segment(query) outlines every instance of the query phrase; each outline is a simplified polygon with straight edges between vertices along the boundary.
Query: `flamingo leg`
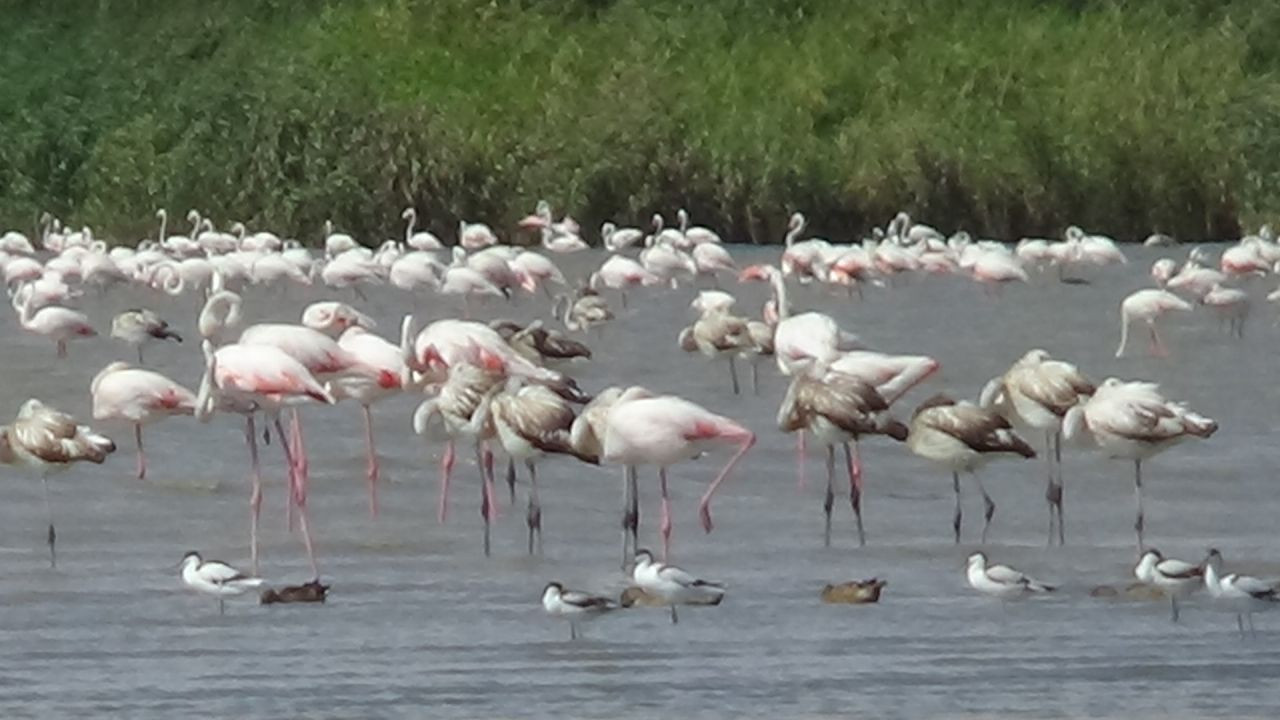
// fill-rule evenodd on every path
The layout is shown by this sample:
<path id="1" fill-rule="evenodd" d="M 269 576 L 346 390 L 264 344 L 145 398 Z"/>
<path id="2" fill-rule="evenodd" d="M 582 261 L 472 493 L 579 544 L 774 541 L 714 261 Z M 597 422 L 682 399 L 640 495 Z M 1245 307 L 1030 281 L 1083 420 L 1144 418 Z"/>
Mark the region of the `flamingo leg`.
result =
<path id="1" fill-rule="evenodd" d="M 974 477 L 984 501 L 984 516 L 985 520 L 981 538 L 981 544 L 985 545 L 987 541 L 988 530 L 995 512 L 996 505 L 985 489 L 980 476 L 975 473 Z"/>
<path id="2" fill-rule="evenodd" d="M 254 415 L 250 413 L 247 417 L 246 426 L 246 439 L 249 449 L 251 463 L 250 532 L 250 547 L 252 574 L 256 577 L 259 573 L 259 551 L 258 534 L 260 511 L 263 498 L 259 458 L 259 453 L 257 445 Z"/>
<path id="3" fill-rule="evenodd" d="M 827 481 L 823 504 L 824 518 L 824 547 L 830 547 L 832 519 L 832 512 L 834 505 L 834 480 L 835 450 L 833 445 L 828 445 L 826 460 Z"/>
<path id="4" fill-rule="evenodd" d="M 958 472 L 953 472 L 953 489 L 955 496 L 955 507 L 953 519 L 953 524 L 955 544 L 959 545 L 961 540 L 962 509 L 960 485 L 960 481 Z"/>
<path id="5" fill-rule="evenodd" d="M 1063 508 L 1064 494 L 1064 484 L 1062 474 L 1062 442 L 1061 429 L 1053 431 L 1053 449 L 1054 463 L 1056 470 L 1055 493 L 1053 499 L 1057 512 L 1058 542 L 1060 546 L 1065 545 L 1065 521 Z"/>
<path id="6" fill-rule="evenodd" d="M 855 517 L 859 538 L 859 546 L 865 546 L 865 534 L 863 524 L 861 508 L 862 492 L 862 470 L 856 437 L 851 443 L 844 443 L 844 450 L 850 478 L 850 498 Z"/>
<path id="7" fill-rule="evenodd" d="M 1047 540 L 1047 545 L 1051 547 L 1056 533 L 1057 519 L 1055 508 L 1055 472 L 1052 453 L 1053 443 L 1053 436 L 1051 431 L 1046 431 L 1045 437 L 1046 445 L 1046 467 L 1048 471 L 1046 489 L 1046 499 L 1048 503 L 1049 517 L 1049 522 Z"/>
<path id="8" fill-rule="evenodd" d="M 142 436 L 142 428 L 141 424 L 135 424 L 134 428 L 135 441 L 137 449 L 137 478 L 144 481 L 146 474 L 146 460 Z"/>
<path id="9" fill-rule="evenodd" d="M 1154 322 L 1150 325 L 1151 335 L 1155 350 L 1155 354 L 1160 357 L 1167 357 L 1170 355 L 1167 347 L 1161 339 L 1159 335 Z"/>
<path id="10" fill-rule="evenodd" d="M 628 309 L 628 305 L 627 296 L 625 290 L 620 293 L 621 297 L 621 306 L 623 310 Z"/>
<path id="11" fill-rule="evenodd" d="M 743 456 L 756 442 L 755 434 L 748 431 L 739 431 L 731 435 L 727 433 L 721 437 L 736 437 L 741 438 L 741 444 L 739 448 L 718 474 L 700 500 L 699 509 L 700 520 L 705 532 L 711 532 L 713 525 L 710 510 L 710 500 L 718 488 Z"/>
<path id="12" fill-rule="evenodd" d="M 487 481 L 485 486 L 491 508 L 492 518 L 497 519 L 500 515 L 499 507 L 496 501 L 496 476 L 494 471 L 495 461 L 494 454 L 490 448 L 486 445 L 483 452 L 484 476 Z"/>
<path id="13" fill-rule="evenodd" d="M 731 354 L 728 358 L 728 363 L 733 393 L 735 395 L 740 395 L 740 387 L 736 367 L 735 357 Z"/>
<path id="14" fill-rule="evenodd" d="M 362 411 L 365 429 L 366 451 L 366 468 L 370 518 L 376 519 L 378 514 L 377 484 L 380 476 L 380 467 L 376 452 L 371 409 L 369 405 L 362 405 Z"/>
<path id="15" fill-rule="evenodd" d="M 806 442 L 805 431 L 802 429 L 797 432 L 796 456 L 797 454 L 797 488 L 803 491 L 806 487 L 805 459 L 806 447 Z"/>
<path id="16" fill-rule="evenodd" d="M 1136 511 L 1136 518 L 1134 527 L 1137 535 L 1137 551 L 1140 556 L 1144 546 L 1143 540 L 1144 524 L 1144 517 L 1142 487 L 1141 460 L 1134 460 L 1135 474 L 1135 489 Z"/>
<path id="17" fill-rule="evenodd" d="M 633 558 L 638 545 L 638 500 L 637 471 L 635 466 L 629 465 L 624 468 L 622 502 L 622 567 L 624 571 Z"/>
<path id="18" fill-rule="evenodd" d="M 667 562 L 669 557 L 670 539 L 673 524 L 672 520 L 668 487 L 666 468 L 662 466 L 659 470 L 659 475 L 661 494 L 661 514 L 660 531 L 663 543 L 663 562 Z"/>
<path id="19" fill-rule="evenodd" d="M 66 342 L 63 340 L 58 340 L 56 344 L 56 356 L 59 358 L 67 358 L 67 353 Z"/>
<path id="20" fill-rule="evenodd" d="M 754 357 L 751 363 L 751 371 L 753 394 L 757 396 L 759 395 L 758 367 L 758 362 Z"/>
<path id="21" fill-rule="evenodd" d="M 528 501 L 526 521 L 528 528 L 528 551 L 530 555 L 534 554 L 535 544 L 535 535 L 537 540 L 537 553 L 542 554 L 542 544 L 541 521 L 542 513 L 538 496 L 536 473 L 536 466 L 533 460 L 527 460 L 527 466 L 530 478 L 530 487 Z"/>
<path id="22" fill-rule="evenodd" d="M 455 443 L 451 437 L 447 443 L 441 461 L 440 493 L 438 503 L 438 521 L 442 524 L 446 521 L 451 473 L 455 463 Z"/>
<path id="23" fill-rule="evenodd" d="M 493 512 L 493 504 L 488 481 L 485 471 L 484 454 L 481 445 L 481 441 L 477 440 L 475 448 L 477 467 L 481 475 L 481 482 L 482 498 L 480 510 L 484 525 L 483 534 L 483 549 L 485 557 L 491 557 L 491 523 Z"/>
<path id="24" fill-rule="evenodd" d="M 50 554 L 50 565 L 51 569 L 56 569 L 56 533 L 54 523 L 54 518 L 51 504 L 47 479 L 47 473 L 42 473 L 43 496 L 48 518 L 47 541 Z"/>
<path id="25" fill-rule="evenodd" d="M 136 346 L 139 366 L 144 364 L 143 353 L 143 347 L 141 343 Z"/>
<path id="26" fill-rule="evenodd" d="M 514 463 L 514 459 L 509 457 L 506 472 L 506 480 L 509 490 L 510 503 L 514 506 L 516 499 L 516 489 L 517 477 Z"/>
<path id="27" fill-rule="evenodd" d="M 291 475 L 291 481 L 289 497 L 298 510 L 298 521 L 308 559 L 315 579 L 319 579 L 319 571 L 314 552 L 314 546 L 311 535 L 306 507 L 306 490 L 307 478 L 305 472 L 306 462 L 300 462 L 296 454 L 305 452 L 302 442 L 300 422 L 295 409 L 291 422 L 291 434 L 286 434 L 278 415 L 275 421 L 278 438 L 289 438 L 279 443 L 288 464 L 296 470 Z"/>

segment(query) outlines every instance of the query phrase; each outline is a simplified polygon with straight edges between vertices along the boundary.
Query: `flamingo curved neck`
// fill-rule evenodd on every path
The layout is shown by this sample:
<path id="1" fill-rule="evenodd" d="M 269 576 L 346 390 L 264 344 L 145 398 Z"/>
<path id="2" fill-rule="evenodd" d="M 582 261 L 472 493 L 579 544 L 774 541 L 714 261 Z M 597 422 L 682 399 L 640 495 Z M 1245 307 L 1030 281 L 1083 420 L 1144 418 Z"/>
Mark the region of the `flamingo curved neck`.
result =
<path id="1" fill-rule="evenodd" d="M 770 268 L 769 277 L 773 290 L 778 320 L 780 321 L 790 317 L 791 309 L 787 297 L 787 293 L 785 281 L 780 271 L 775 268 Z"/>

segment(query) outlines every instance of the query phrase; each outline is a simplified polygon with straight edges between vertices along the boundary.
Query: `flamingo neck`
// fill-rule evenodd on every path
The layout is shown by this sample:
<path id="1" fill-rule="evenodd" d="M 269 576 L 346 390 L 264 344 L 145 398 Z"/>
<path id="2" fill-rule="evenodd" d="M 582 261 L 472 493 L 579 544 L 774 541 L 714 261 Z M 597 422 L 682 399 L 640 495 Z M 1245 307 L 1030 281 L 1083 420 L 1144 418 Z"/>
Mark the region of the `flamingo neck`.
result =
<path id="1" fill-rule="evenodd" d="M 779 321 L 783 320 L 789 317 L 791 311 L 787 297 L 787 292 L 785 282 L 780 271 L 773 269 L 770 273 L 770 280 L 773 287 L 776 309 L 776 313 Z"/>

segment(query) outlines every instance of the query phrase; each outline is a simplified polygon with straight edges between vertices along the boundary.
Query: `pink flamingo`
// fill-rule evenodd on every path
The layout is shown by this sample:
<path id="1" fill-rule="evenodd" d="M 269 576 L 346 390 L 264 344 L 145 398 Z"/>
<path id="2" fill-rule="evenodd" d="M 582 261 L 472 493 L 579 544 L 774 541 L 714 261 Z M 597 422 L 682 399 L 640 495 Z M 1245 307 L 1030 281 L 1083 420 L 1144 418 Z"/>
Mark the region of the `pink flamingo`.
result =
<path id="1" fill-rule="evenodd" d="M 137 451 L 137 476 L 139 480 L 145 479 L 147 466 L 142 436 L 142 427 L 171 416 L 195 414 L 196 395 L 186 388 L 158 372 L 132 367 L 126 363 L 117 361 L 109 364 L 95 376 L 91 384 L 94 420 L 123 420 L 133 424 Z"/>
<path id="2" fill-rule="evenodd" d="M 217 349 L 206 339 L 202 345 L 207 364 L 196 401 L 197 417 L 203 421 L 212 415 L 215 400 L 223 399 L 241 406 L 256 407 L 274 416 L 273 420 L 290 473 L 291 500 L 299 511 L 299 524 L 314 577 L 319 577 L 306 507 L 305 460 L 294 455 L 302 451 L 300 434 L 296 421 L 294 435 L 289 441 L 279 418 L 279 408 L 311 401 L 333 404 L 335 399 L 302 363 L 279 348 L 269 345 L 230 344 Z M 252 466 L 251 522 L 250 539 L 252 564 L 256 575 L 258 556 L 257 532 L 262 498 L 261 480 L 252 415 L 250 412 L 246 434 L 249 442 Z"/>
<path id="3" fill-rule="evenodd" d="M 1168 356 L 1168 349 L 1161 340 L 1156 329 L 1156 321 L 1165 314 L 1172 311 L 1189 311 L 1193 308 L 1188 302 L 1166 290 L 1149 288 L 1137 291 L 1126 297 L 1121 303 L 1122 331 L 1119 345 L 1114 357 L 1122 357 L 1126 349 L 1130 325 L 1135 321 L 1141 321 L 1147 324 L 1150 334 L 1150 350 L 1153 355 Z"/>
<path id="4" fill-rule="evenodd" d="M 705 532 L 711 532 L 713 525 L 710 510 L 710 501 L 715 492 L 741 458 L 756 442 L 755 434 L 738 423 L 676 396 L 652 396 L 642 388 L 630 388 L 617 399 L 608 411 L 603 446 L 603 460 L 626 466 L 626 495 L 624 504 L 629 510 L 628 518 L 638 518 L 638 497 L 635 486 L 636 468 L 640 465 L 658 465 L 662 499 L 661 530 L 665 559 L 669 554 L 672 525 L 667 480 L 667 468 L 677 462 L 694 458 L 710 446 L 721 443 L 734 443 L 739 447 L 702 496 L 699 505 L 700 520 Z M 638 528 L 637 523 L 628 528 L 634 545 Z M 624 535 L 624 563 L 627 548 Z"/>
<path id="5" fill-rule="evenodd" d="M 33 333 L 46 336 L 55 341 L 57 349 L 57 357 L 64 359 L 67 355 L 66 343 L 73 338 L 97 336 L 97 332 L 84 314 L 61 306 L 46 306 L 37 310 L 33 307 L 31 285 L 26 285 L 14 295 L 13 304 L 19 315 L 19 323 L 23 329 Z"/>
<path id="6" fill-rule="evenodd" d="M 597 292 L 602 286 L 620 291 L 622 307 L 627 309 L 627 299 L 626 294 L 628 289 L 662 284 L 663 278 L 640 263 L 630 258 L 620 255 L 612 255 L 589 277 L 588 286 Z"/>
<path id="7" fill-rule="evenodd" d="M 375 447 L 371 404 L 395 395 L 403 390 L 402 379 L 406 374 L 401 352 L 399 347 L 357 325 L 351 325 L 342 335 L 338 342 L 339 347 L 348 352 L 366 366 L 377 370 L 376 377 L 365 374 L 350 374 L 336 378 L 331 386 L 336 398 L 353 398 L 361 405 L 364 423 L 366 446 L 366 470 L 369 498 L 370 516 L 376 518 L 378 510 L 377 493 L 377 483 L 380 476 L 380 468 Z"/>

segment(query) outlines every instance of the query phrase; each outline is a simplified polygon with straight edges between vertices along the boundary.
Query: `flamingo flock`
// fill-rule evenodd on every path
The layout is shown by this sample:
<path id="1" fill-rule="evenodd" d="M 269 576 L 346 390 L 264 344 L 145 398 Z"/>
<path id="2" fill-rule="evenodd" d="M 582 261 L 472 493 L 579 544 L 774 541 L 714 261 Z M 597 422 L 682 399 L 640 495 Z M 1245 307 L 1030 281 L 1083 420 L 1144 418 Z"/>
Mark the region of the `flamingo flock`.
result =
<path id="1" fill-rule="evenodd" d="M 730 396 L 713 408 L 619 377 L 609 388 L 583 388 L 573 370 L 593 361 L 592 344 L 633 342 L 622 326 L 636 297 L 668 292 L 691 295 L 692 322 L 663 342 L 726 368 L 732 395 L 742 394 L 738 363 L 750 365 L 754 395 L 770 391 L 769 366 L 779 371 L 776 430 L 796 435 L 798 484 L 803 488 L 809 442 L 825 452 L 822 543 L 832 545 L 837 459 L 841 456 L 859 545 L 867 544 L 863 445 L 882 435 L 953 478 L 952 541 L 961 543 L 961 474 L 971 474 L 985 504 L 981 543 L 987 543 L 997 505 L 976 473 L 997 458 L 1044 459 L 1049 544 L 1066 544 L 1062 443 L 1089 446 L 1107 457 L 1133 462 L 1138 553 L 1146 553 L 1143 463 L 1174 444 L 1210 439 L 1219 426 L 1147 379 L 1094 381 L 1072 361 L 1032 348 L 968 400 L 938 391 L 909 411 L 898 408 L 905 395 L 940 378 L 943 361 L 910 347 L 889 353 L 886 344 L 912 344 L 911 334 L 869 339 L 834 315 L 801 307 L 819 294 L 865 297 L 867 293 L 903 293 L 943 276 L 968 278 L 995 304 L 1009 284 L 1083 283 L 1128 261 L 1113 239 L 1070 226 L 1060 241 L 1029 237 L 1013 244 L 941 232 L 902 213 L 864 238 L 844 243 L 805 234 L 810 224 L 801 212 L 790 216 L 777 262 L 740 265 L 718 232 L 698 224 L 681 208 L 674 226 L 655 213 L 649 231 L 605 222 L 599 233 L 604 260 L 580 278 L 560 270 L 556 258 L 592 248 L 580 224 L 542 202 L 503 239 L 490 225 L 459 219 L 454 238 L 421 229 L 414 207 L 402 212 L 403 233 L 372 248 L 329 223 L 309 244 L 234 222 L 223 232 L 197 210 L 187 213 L 188 234 L 170 234 L 168 213 L 157 211 L 158 233 L 131 246 L 98 239 L 89 227 L 71 231 L 53 217 L 43 218 L 36 243 L 15 230 L 0 236 L 0 267 L 20 329 L 53 342 L 57 359 L 100 334 L 77 305 L 121 287 L 140 288 L 160 308 L 134 308 L 115 317 L 108 334 L 130 346 L 138 363 L 112 361 L 89 382 L 93 421 L 132 426 L 140 481 L 149 475 L 142 428 L 176 416 L 241 415 L 249 460 L 249 577 L 260 572 L 259 525 L 264 486 L 258 438 L 274 436 L 285 461 L 289 522 L 295 524 L 315 582 L 321 575 L 308 499 L 311 472 L 303 416 L 334 412 L 328 405 L 358 406 L 363 431 L 368 514 L 377 519 L 381 475 L 374 407 L 395 396 L 421 396 L 415 413 L 381 429 L 403 439 L 408 428 L 433 446 L 442 445 L 437 521 L 445 524 L 459 443 L 475 458 L 486 557 L 500 506 L 495 467 L 504 459 L 512 504 L 523 465 L 528 554 L 544 551 L 538 465 L 549 462 L 615 466 L 621 475 L 622 566 L 654 555 L 639 549 L 641 473 L 657 476 L 662 563 L 673 553 L 672 477 L 683 463 L 711 452 L 728 456 L 696 504 L 703 531 L 713 530 L 711 500 L 757 444 L 756 419 L 738 416 Z M 1146 325 L 1152 355 L 1172 354 L 1156 325 L 1166 314 L 1207 308 L 1242 339 L 1251 286 L 1280 268 L 1280 244 L 1266 227 L 1225 250 L 1215 265 L 1204 248 L 1194 248 L 1183 262 L 1163 257 L 1150 270 L 1152 284 L 1119 300 L 1122 337 L 1115 356 L 1127 354 L 1134 324 Z M 104 436 L 33 398 L 0 433 L 0 462 L 34 468 L 48 486 L 47 474 L 83 460 L 101 464 L 116 446 Z M 203 374 L 195 391 L 145 365 L 147 343 L 182 340 L 169 321 L 194 315 L 199 341 L 178 347 Z M 246 324 L 246 292 L 256 285 L 263 294 L 324 293 L 297 317 Z M 403 293 L 411 307 L 390 335 L 360 308 L 370 289 L 384 285 Z M 767 283 L 770 299 L 757 313 L 738 314 L 729 283 Z M 586 606 L 553 583 L 543 603 L 564 615 Z M 498 317 L 512 304 L 541 307 L 541 318 L 526 324 Z M 975 584 L 1002 582 L 977 554 L 968 565 Z M 418 327 L 424 303 L 452 315 Z M 205 564 L 193 553 L 184 569 L 192 583 Z M 1174 567 L 1147 553 L 1144 573 Z M 52 563 L 56 561 L 51 504 L 47 539 Z"/>

